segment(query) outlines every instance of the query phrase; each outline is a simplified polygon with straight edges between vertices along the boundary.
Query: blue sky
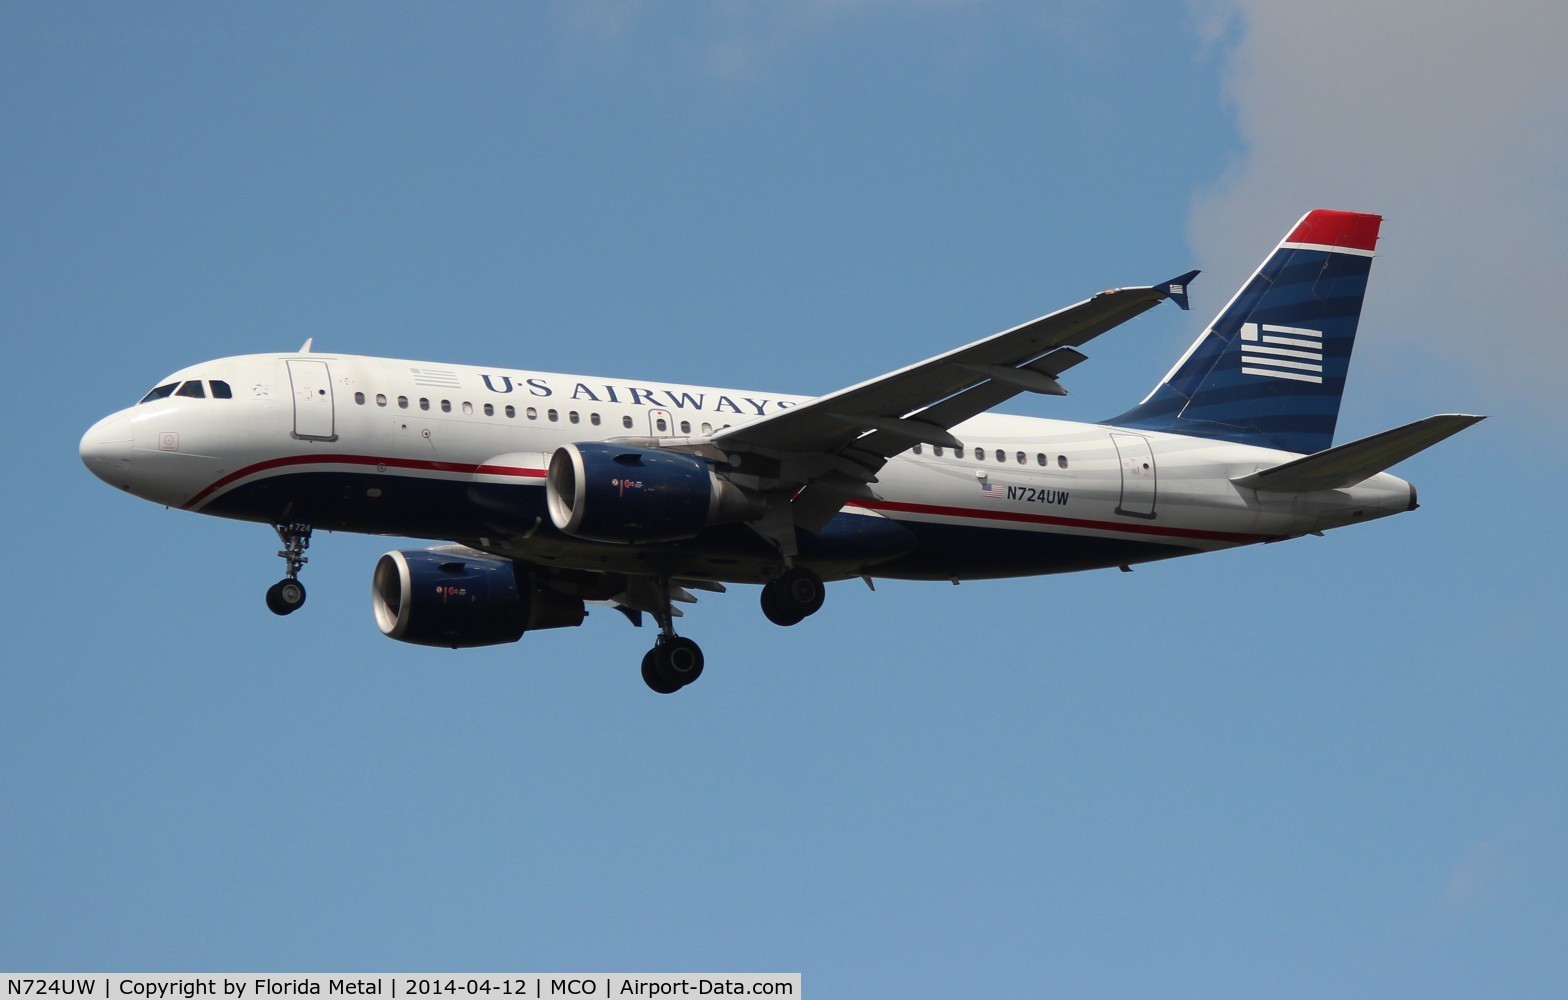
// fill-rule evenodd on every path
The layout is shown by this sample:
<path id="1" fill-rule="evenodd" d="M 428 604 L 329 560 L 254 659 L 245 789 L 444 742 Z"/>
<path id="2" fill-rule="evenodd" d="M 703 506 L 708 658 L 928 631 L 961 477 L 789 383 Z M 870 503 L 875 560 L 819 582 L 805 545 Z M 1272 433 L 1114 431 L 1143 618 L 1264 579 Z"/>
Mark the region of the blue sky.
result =
<path id="1" fill-rule="evenodd" d="M 1562 5 L 1460 3 L 1440 24 L 1412 2 L 1288 11 L 1248 0 L 1167 5 L 809 2 L 271 6 L 10 4 L 0 16 L 0 323 L 10 355 L 8 516 L 14 555 L 0 691 L 0 969 L 800 970 L 812 997 L 995 995 L 1560 995 L 1568 986 L 1568 686 L 1556 621 L 1564 598 L 1560 286 L 1568 275 L 1568 74 L 1554 54 L 1568 39 Z M 761 618 L 754 587 L 703 600 L 682 625 L 709 653 L 703 682 L 669 699 L 645 691 L 635 669 L 650 636 L 611 614 L 501 648 L 455 652 L 398 646 L 375 632 L 366 592 L 385 539 L 320 534 L 310 552 L 308 609 L 278 620 L 261 603 L 280 566 L 269 529 L 163 510 L 104 488 L 76 460 L 81 431 L 186 363 L 315 343 L 326 350 L 810 393 L 833 390 L 1118 285 L 1150 283 L 1201 266 L 1191 314 L 1160 308 L 1094 343 L 1063 398 L 1021 402 L 1011 409 L 1092 421 L 1140 399 L 1291 221 L 1320 205 L 1387 215 L 1339 432 L 1345 440 L 1444 410 L 1492 418 L 1398 469 L 1421 488 L 1420 512 L 1308 539 L 1113 572 L 970 585 L 835 584 L 822 614 L 787 632 Z"/>

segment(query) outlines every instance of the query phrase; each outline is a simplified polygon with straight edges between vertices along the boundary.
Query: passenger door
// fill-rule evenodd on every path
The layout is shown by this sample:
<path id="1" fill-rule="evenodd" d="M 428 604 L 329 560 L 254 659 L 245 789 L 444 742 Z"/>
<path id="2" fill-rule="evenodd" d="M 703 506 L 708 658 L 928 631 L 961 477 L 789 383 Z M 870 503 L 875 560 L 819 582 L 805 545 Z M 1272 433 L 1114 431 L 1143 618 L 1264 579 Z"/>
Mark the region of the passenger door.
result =
<path id="1" fill-rule="evenodd" d="M 1121 498 L 1116 510 L 1117 515 L 1154 519 L 1157 487 L 1155 461 L 1147 438 L 1140 435 L 1113 432 L 1110 436 L 1118 454 L 1121 473 Z"/>
<path id="2" fill-rule="evenodd" d="M 327 362 L 312 360 L 286 360 L 290 379 L 294 409 L 294 436 L 299 439 L 332 441 L 336 439 L 333 391 Z"/>

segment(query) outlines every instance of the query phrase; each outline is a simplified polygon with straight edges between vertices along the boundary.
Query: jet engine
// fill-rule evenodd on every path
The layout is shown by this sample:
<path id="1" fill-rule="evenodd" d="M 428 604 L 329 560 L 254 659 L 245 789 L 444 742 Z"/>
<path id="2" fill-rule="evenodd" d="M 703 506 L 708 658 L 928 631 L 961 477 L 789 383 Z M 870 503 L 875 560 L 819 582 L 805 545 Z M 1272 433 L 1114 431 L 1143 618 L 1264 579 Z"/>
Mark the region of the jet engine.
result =
<path id="1" fill-rule="evenodd" d="M 595 442 L 563 445 L 551 457 L 546 482 L 547 503 L 552 522 L 564 533 L 584 539 L 621 543 L 677 540 L 695 537 L 707 525 L 739 522 L 762 516 L 762 502 L 716 474 L 708 461 L 692 454 Z"/>
<path id="2" fill-rule="evenodd" d="M 580 626 L 586 614 L 583 600 L 554 593 L 519 578 L 511 561 L 461 551 L 417 550 L 389 552 L 380 557 L 373 575 L 372 598 L 375 621 L 383 634 L 400 641 L 438 647 L 465 648 L 517 641 L 528 630 Z"/>

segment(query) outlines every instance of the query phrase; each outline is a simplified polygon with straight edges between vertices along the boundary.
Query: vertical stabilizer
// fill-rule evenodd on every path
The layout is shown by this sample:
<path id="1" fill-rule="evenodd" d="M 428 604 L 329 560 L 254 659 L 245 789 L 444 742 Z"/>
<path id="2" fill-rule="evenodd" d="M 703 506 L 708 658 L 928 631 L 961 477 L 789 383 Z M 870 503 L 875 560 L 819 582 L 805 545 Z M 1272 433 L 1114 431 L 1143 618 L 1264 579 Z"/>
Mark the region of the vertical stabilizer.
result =
<path id="1" fill-rule="evenodd" d="M 1320 209 L 1305 214 L 1143 403 L 1103 423 L 1259 445 L 1307 454 L 1331 447 L 1381 216 Z"/>

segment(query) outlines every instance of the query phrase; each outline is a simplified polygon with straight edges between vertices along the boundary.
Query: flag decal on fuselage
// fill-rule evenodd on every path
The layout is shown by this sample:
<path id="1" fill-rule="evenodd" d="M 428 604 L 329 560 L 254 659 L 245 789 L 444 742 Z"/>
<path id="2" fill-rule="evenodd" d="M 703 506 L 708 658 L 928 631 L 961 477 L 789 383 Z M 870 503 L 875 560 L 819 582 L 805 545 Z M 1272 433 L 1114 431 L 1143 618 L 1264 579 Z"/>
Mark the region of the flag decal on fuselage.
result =
<path id="1" fill-rule="evenodd" d="M 1321 331 L 1297 327 L 1249 322 L 1240 326 L 1242 374 L 1247 374 L 1316 383 L 1322 383 L 1323 348 Z"/>

